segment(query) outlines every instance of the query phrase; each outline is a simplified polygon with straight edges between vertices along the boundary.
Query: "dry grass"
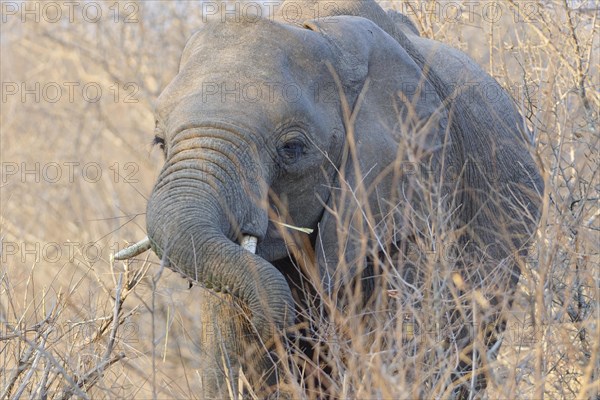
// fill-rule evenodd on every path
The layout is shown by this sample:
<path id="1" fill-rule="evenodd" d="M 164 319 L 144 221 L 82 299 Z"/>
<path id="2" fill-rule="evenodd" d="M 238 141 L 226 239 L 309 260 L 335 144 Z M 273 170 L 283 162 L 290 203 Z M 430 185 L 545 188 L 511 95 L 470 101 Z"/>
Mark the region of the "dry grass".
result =
<path id="1" fill-rule="evenodd" d="M 191 13 L 184 2 L 120 3 L 118 20 L 110 3 L 102 3 L 102 16 L 96 24 L 84 19 L 81 8 L 74 8 L 74 22 L 48 22 L 41 2 L 39 24 L 30 16 L 23 23 L 20 9 L 13 16 L 4 1 L 1 39 L 2 113 L 1 128 L 0 237 L 2 244 L 0 275 L 0 398 L 122 398 L 196 398 L 200 392 L 198 350 L 203 330 L 193 302 L 200 288 L 191 288 L 173 272 L 161 270 L 155 257 L 111 265 L 109 254 L 144 235 L 146 199 L 162 161 L 159 152 L 150 149 L 153 126 L 152 103 L 176 72 L 182 44 L 200 22 L 199 13 Z M 600 219 L 599 145 L 598 112 L 600 108 L 598 14 L 593 2 L 558 0 L 541 2 L 509 1 L 494 3 L 503 14 L 494 24 L 481 15 L 488 2 L 482 2 L 455 21 L 451 2 L 419 2 L 420 7 L 440 7 L 430 14 L 401 2 L 385 2 L 410 13 L 424 35 L 451 44 L 469 54 L 505 87 L 517 101 L 535 137 L 535 154 L 546 183 L 542 218 L 512 306 L 500 354 L 491 366 L 489 399 L 570 399 L 598 398 L 599 383 Z M 458 353 L 444 343 L 449 327 L 440 324 L 449 309 L 442 296 L 465 283 L 452 274 L 451 263 L 440 254 L 439 238 L 421 245 L 430 249 L 424 272 L 429 290 L 417 303 L 385 257 L 378 268 L 387 283 L 369 310 L 367 325 L 354 292 L 345 293 L 345 311 L 329 299 L 308 308 L 306 318 L 313 325 L 313 342 L 322 344 L 324 364 L 316 365 L 297 352 L 283 362 L 289 375 L 319 377 L 321 388 L 289 385 L 294 398 L 318 398 L 318 389 L 338 398 L 387 398 L 448 397 L 449 366 L 455 362 Z M 486 301 L 474 291 L 460 305 L 485 315 Z M 94 92 L 81 93 L 85 85 L 103 90 L 98 102 L 93 102 Z M 63 88 L 62 97 L 54 103 L 54 83 Z M 23 85 L 40 93 L 23 95 Z"/>

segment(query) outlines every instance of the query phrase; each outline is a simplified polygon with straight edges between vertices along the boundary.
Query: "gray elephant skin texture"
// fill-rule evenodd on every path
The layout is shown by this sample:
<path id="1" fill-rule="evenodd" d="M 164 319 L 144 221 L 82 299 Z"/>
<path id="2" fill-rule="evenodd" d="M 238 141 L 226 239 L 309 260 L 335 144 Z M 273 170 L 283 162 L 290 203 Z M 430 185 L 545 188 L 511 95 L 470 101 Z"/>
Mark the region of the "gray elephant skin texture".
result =
<path id="1" fill-rule="evenodd" d="M 227 398 L 228 385 L 237 385 L 240 366 L 257 394 L 284 393 L 285 374 L 274 349 L 294 336 L 294 325 L 302 322 L 308 296 L 337 299 L 339 312 L 349 309 L 347 293 L 360 293 L 363 308 L 373 308 L 385 294 L 391 276 L 402 276 L 404 301 L 417 304 L 422 298 L 425 268 L 407 254 L 412 245 L 428 239 L 452 242 L 458 254 L 452 268 L 463 278 L 459 290 L 482 289 L 492 309 L 485 317 L 498 334 L 504 328 L 500 311 L 507 304 L 519 278 L 519 266 L 536 226 L 544 185 L 531 154 L 530 135 L 522 117 L 498 83 L 462 52 L 420 36 L 412 23 L 400 13 L 386 12 L 372 1 L 317 2 L 296 0 L 294 17 L 278 15 L 275 7 L 273 18 L 208 19 L 186 44 L 177 75 L 159 97 L 156 109 L 156 142 L 164 149 L 165 161 L 147 205 L 147 232 L 153 250 L 165 265 L 199 284 L 198 310 L 203 327 L 211 326 L 210 333 L 201 333 L 202 383 L 205 398 Z M 473 363 L 462 361 L 455 368 L 456 393 L 466 397 L 465 378 Z M 467 349 L 472 339 L 468 329 L 459 328 L 455 335 L 457 347 Z M 239 246 L 245 236 L 258 239 L 256 254 Z M 468 390 L 484 390 L 485 373 Z M 494 90 L 494 101 L 485 96 Z"/>

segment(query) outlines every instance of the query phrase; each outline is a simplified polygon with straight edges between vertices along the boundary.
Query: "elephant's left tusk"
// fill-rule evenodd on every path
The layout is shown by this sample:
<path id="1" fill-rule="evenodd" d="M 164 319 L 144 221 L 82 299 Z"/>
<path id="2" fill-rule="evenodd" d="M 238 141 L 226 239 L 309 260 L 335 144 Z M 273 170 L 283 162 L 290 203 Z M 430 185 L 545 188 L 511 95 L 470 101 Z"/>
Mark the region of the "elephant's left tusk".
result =
<path id="1" fill-rule="evenodd" d="M 151 248 L 150 239 L 146 237 L 138 242 L 118 252 L 111 257 L 115 260 L 124 260 L 132 258 L 143 253 Z"/>
<path id="2" fill-rule="evenodd" d="M 243 236 L 241 243 L 241 246 L 248 251 L 254 254 L 256 253 L 257 243 L 257 238 L 253 236 L 247 235 L 249 236 Z"/>

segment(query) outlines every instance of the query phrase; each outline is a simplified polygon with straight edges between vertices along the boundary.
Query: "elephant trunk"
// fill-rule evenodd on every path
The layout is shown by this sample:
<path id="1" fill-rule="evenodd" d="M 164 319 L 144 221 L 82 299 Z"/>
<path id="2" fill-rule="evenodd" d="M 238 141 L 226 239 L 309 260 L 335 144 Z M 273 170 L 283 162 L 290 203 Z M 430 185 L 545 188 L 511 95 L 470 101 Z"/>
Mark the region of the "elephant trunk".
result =
<path id="1" fill-rule="evenodd" d="M 243 169 L 252 165 L 247 154 L 236 158 L 232 157 L 226 146 L 231 146 L 231 140 L 206 139 L 205 135 L 189 135 L 174 146 L 150 198 L 147 207 L 147 231 L 152 248 L 168 267 L 216 291 L 229 293 L 241 301 L 251 314 L 250 319 L 263 341 L 272 338 L 274 328 L 280 330 L 293 323 L 293 302 L 290 290 L 283 275 L 270 263 L 247 250 L 236 242 L 241 234 L 256 236 L 262 232 L 252 232 L 260 225 L 255 219 L 266 219 L 266 215 L 255 205 L 257 201 L 241 187 L 247 186 Z"/>

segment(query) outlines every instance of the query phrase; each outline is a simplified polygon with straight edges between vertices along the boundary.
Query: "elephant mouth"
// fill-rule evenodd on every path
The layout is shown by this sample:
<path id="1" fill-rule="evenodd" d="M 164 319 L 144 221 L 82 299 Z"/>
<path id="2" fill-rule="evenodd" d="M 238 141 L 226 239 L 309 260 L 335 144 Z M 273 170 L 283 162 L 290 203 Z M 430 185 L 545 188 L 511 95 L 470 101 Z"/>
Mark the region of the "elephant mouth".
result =
<path id="1" fill-rule="evenodd" d="M 280 229 L 278 227 L 279 223 L 278 222 L 273 220 L 269 220 L 267 229 L 266 233 L 266 237 L 273 240 L 283 240 L 283 236 Z"/>
<path id="2" fill-rule="evenodd" d="M 299 227 L 285 223 L 279 220 L 274 220 L 270 219 L 265 234 L 261 236 L 249 233 L 242 233 L 240 241 L 230 240 L 234 243 L 249 252 L 268 261 L 280 258 L 289 254 L 286 245 L 286 237 L 289 237 L 291 231 L 298 231 L 307 234 L 311 234 L 313 229 Z M 111 255 L 111 260 L 124 261 L 139 256 L 152 248 L 151 242 L 148 235 L 141 240 Z M 278 250 L 281 246 L 285 250 Z"/>

